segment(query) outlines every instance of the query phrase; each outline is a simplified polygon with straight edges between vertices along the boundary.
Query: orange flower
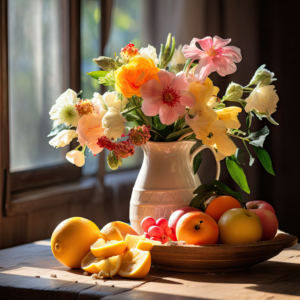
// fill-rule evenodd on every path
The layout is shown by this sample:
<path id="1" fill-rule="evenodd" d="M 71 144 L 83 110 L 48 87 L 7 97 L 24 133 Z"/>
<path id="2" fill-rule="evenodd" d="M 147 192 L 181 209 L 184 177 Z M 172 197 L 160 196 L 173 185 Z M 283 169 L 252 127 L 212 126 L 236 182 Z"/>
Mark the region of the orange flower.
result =
<path id="1" fill-rule="evenodd" d="M 146 82 L 152 79 L 158 80 L 157 74 L 159 70 L 155 65 L 152 59 L 146 59 L 142 57 L 138 56 L 138 57 L 132 59 L 128 64 L 121 67 L 115 72 L 115 83 L 116 81 L 115 87 L 116 91 L 122 93 L 125 97 L 130 98 L 134 95 L 141 97 L 140 90 L 140 86 Z"/>

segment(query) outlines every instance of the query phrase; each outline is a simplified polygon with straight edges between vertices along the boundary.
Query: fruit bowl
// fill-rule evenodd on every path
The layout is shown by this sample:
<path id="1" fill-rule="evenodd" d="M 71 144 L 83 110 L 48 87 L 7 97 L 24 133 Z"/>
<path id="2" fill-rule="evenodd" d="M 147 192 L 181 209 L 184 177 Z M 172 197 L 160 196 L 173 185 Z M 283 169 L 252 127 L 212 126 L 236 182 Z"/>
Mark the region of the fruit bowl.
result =
<path id="1" fill-rule="evenodd" d="M 181 272 L 200 272 L 211 273 L 230 272 L 242 270 L 254 265 L 265 261 L 279 254 L 283 249 L 295 246 L 298 240 L 297 237 L 278 230 L 277 234 L 272 240 L 240 245 L 228 245 L 220 244 L 203 246 L 183 245 L 170 246 L 164 245 L 157 245 L 153 247 L 151 251 L 152 263 L 156 265 L 159 268 L 165 270 Z"/>

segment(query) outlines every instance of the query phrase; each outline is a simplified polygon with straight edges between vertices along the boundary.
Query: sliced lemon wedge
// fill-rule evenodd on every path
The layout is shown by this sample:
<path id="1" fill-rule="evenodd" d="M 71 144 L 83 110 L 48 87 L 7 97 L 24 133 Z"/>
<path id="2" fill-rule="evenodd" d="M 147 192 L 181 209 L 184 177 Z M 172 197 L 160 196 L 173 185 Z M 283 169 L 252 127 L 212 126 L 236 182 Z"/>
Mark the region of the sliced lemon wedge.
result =
<path id="1" fill-rule="evenodd" d="M 106 258 L 102 256 L 103 257 L 96 257 L 92 254 L 91 250 L 83 259 L 81 263 L 81 268 L 85 271 L 93 274 L 97 273 L 99 277 L 111 277 L 117 274 L 120 268 L 122 263 L 122 259 L 123 255 L 111 256 L 113 257 Z"/>
<path id="2" fill-rule="evenodd" d="M 129 250 L 135 248 L 136 248 L 137 245 L 140 240 L 145 240 L 147 239 L 143 236 L 140 236 L 127 234 L 125 240 L 126 245 Z"/>
<path id="3" fill-rule="evenodd" d="M 145 251 L 150 251 L 153 247 L 155 245 L 159 245 L 163 244 L 159 241 L 147 240 L 139 240 L 137 244 L 136 249 L 137 249 Z"/>
<path id="4" fill-rule="evenodd" d="M 90 246 L 90 249 L 92 253 L 95 257 L 100 257 L 104 256 L 105 257 L 109 257 L 124 254 L 124 253 L 126 249 L 126 243 L 123 241 L 115 241 L 117 240 L 105 241 L 102 237 L 95 242 L 95 243 Z"/>
<path id="5" fill-rule="evenodd" d="M 114 221 L 116 222 L 111 222 L 106 225 L 101 229 L 101 233 L 105 236 L 105 238 L 109 240 L 113 240 L 120 241 L 125 240 L 127 234 L 136 235 L 138 235 L 133 229 L 131 226 L 125 223 L 118 221 Z"/>
<path id="6" fill-rule="evenodd" d="M 136 249 L 132 249 L 128 251 L 127 251 L 123 258 L 121 267 L 118 273 L 120 276 L 130 278 L 142 278 L 146 276 L 149 272 L 151 267 L 151 256 L 149 251 L 144 251 Z"/>

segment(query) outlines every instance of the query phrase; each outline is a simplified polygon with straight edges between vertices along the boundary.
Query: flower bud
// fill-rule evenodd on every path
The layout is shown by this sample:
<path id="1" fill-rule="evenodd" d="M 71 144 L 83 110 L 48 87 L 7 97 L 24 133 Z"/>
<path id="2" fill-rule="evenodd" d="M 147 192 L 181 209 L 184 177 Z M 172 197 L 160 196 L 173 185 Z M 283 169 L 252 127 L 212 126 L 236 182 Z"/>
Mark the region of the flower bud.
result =
<path id="1" fill-rule="evenodd" d="M 113 59 L 108 57 L 102 56 L 92 60 L 101 68 L 106 71 L 109 71 L 114 70 L 118 67 L 121 66 Z"/>
<path id="2" fill-rule="evenodd" d="M 273 78 L 275 74 L 272 72 L 264 68 L 266 66 L 264 65 L 263 65 L 259 68 L 258 68 L 253 77 L 249 85 L 258 85 L 261 87 L 269 85 L 271 82 L 276 80 L 277 79 Z"/>
<path id="3" fill-rule="evenodd" d="M 66 158 L 70 163 L 74 164 L 79 167 L 82 167 L 85 163 L 85 157 L 83 152 L 76 150 L 72 150 L 66 154 Z"/>
<path id="4" fill-rule="evenodd" d="M 234 100 L 239 99 L 241 98 L 243 94 L 243 90 L 242 86 L 233 82 L 231 82 L 228 87 L 226 91 L 225 98 L 227 100 Z"/>
<path id="5" fill-rule="evenodd" d="M 113 151 L 111 151 L 107 157 L 107 162 L 109 167 L 113 170 L 119 169 L 117 168 L 120 166 L 122 166 L 122 159 L 120 156 L 119 158 L 115 155 Z"/>
<path id="6" fill-rule="evenodd" d="M 165 69 L 172 58 L 175 50 L 175 40 L 174 36 L 173 38 L 171 36 L 171 34 L 170 32 L 167 38 L 166 44 L 165 46 L 161 45 L 161 49 L 159 57 L 159 66 L 161 69 Z M 171 38 L 172 38 L 172 46 L 170 49 L 171 42 Z"/>

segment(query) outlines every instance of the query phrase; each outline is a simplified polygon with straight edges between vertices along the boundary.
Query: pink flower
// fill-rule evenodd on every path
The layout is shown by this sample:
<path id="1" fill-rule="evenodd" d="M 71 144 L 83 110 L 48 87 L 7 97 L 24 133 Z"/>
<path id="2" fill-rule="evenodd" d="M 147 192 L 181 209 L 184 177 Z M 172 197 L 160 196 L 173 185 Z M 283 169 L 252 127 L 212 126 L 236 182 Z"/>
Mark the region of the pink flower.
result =
<path id="1" fill-rule="evenodd" d="M 195 96 L 191 92 L 187 91 L 189 87 L 185 74 L 181 72 L 176 75 L 175 74 L 164 70 L 160 70 L 157 75 L 158 75 L 159 81 L 153 79 L 148 81 L 140 87 L 140 92 L 143 99 L 142 106 L 142 111 L 148 116 L 154 116 L 159 114 L 160 119 L 163 124 L 169 125 L 176 121 L 178 117 L 184 115 L 186 110 L 186 106 L 193 107 L 196 102 Z"/>
<path id="2" fill-rule="evenodd" d="M 151 135 L 149 129 L 149 125 L 148 127 L 144 125 L 142 126 L 133 127 L 130 131 L 128 135 L 129 136 L 129 140 L 132 144 L 136 146 L 140 146 L 146 143 L 151 137 Z"/>
<path id="3" fill-rule="evenodd" d="M 90 115 L 85 115 L 80 118 L 78 124 L 77 130 L 76 130 L 78 134 L 78 140 L 81 146 L 87 145 L 94 155 L 98 154 L 99 153 L 104 149 L 97 146 L 98 138 L 104 135 L 104 130 L 102 127 L 102 118 L 98 115 L 92 114 L 88 114 Z"/>
<path id="4" fill-rule="evenodd" d="M 129 156 L 133 156 L 135 152 L 134 146 L 128 141 L 122 141 L 118 143 L 117 143 L 115 148 L 114 151 L 115 155 L 119 158 L 127 158 Z"/>
<path id="5" fill-rule="evenodd" d="M 195 70 L 195 74 L 199 81 L 203 82 L 209 74 L 215 71 L 221 76 L 225 76 L 231 74 L 235 72 L 237 68 L 235 64 L 236 63 L 240 62 L 242 58 L 240 49 L 234 46 L 225 46 L 231 42 L 231 39 L 223 39 L 215 35 L 214 38 L 210 37 L 206 37 L 203 39 L 194 38 L 189 45 L 185 45 L 182 51 L 185 57 L 191 59 L 196 60 L 200 60 L 198 65 Z M 204 51 L 200 50 L 196 45 L 197 41 L 201 47 Z"/>
<path id="6" fill-rule="evenodd" d="M 109 150 L 109 151 L 113 151 L 115 149 L 116 145 L 115 143 L 110 140 L 105 136 L 102 136 L 102 137 L 98 139 L 97 145 L 101 148 L 105 148 Z"/>

